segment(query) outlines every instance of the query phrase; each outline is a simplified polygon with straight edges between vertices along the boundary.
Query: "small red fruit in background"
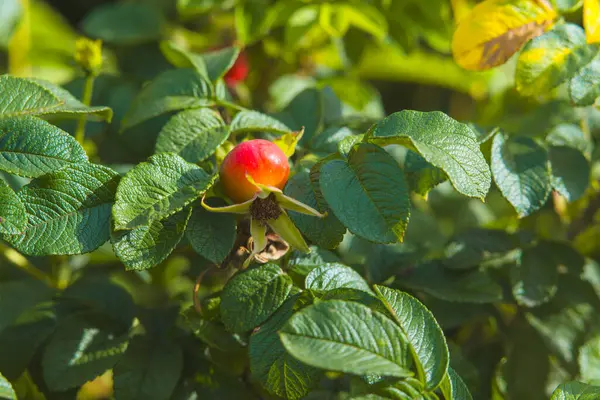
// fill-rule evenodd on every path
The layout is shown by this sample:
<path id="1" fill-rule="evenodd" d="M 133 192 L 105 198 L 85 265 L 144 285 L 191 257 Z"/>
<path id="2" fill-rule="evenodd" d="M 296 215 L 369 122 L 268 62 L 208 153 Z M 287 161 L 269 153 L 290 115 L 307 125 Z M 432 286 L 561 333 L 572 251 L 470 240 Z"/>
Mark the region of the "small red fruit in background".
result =
<path id="1" fill-rule="evenodd" d="M 249 69 L 248 61 L 246 56 L 244 52 L 241 52 L 233 65 L 230 70 L 226 73 L 224 77 L 225 83 L 229 86 L 233 86 L 239 82 L 244 81 L 248 75 Z"/>
<path id="2" fill-rule="evenodd" d="M 237 203 L 244 202 L 254 197 L 260 190 L 246 179 L 246 174 L 250 175 L 255 182 L 265 185 L 272 186 L 282 189 L 288 180 L 290 169 L 287 157 L 277 145 L 267 140 L 256 139 L 240 143 L 227 154 L 220 168 L 220 178 L 225 194 Z"/>

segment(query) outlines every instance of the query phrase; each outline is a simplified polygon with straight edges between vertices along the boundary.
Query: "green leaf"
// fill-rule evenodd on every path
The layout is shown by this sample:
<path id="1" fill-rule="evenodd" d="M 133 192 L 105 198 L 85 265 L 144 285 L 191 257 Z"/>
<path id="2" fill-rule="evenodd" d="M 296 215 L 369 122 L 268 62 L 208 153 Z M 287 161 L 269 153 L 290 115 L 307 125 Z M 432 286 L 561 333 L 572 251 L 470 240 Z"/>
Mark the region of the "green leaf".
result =
<path id="1" fill-rule="evenodd" d="M 0 332 L 12 324 L 24 313 L 38 304 L 47 301 L 51 300 L 55 291 L 44 283 L 31 279 L 26 280 L 20 280 L 0 282 Z"/>
<path id="2" fill-rule="evenodd" d="M 518 262 L 511 269 L 511 276 L 512 291 L 515 298 L 519 304 L 528 307 L 534 307 L 549 301 L 555 294 L 557 289 L 558 273 L 558 267 L 554 259 L 550 243 L 541 242 L 534 247 L 527 248 L 523 250 Z"/>
<path id="3" fill-rule="evenodd" d="M 396 144 L 404 145 L 416 151 L 428 162 L 444 171 L 457 191 L 465 195 L 483 199 L 488 192 L 491 182 L 491 176 L 489 168 L 480 150 L 477 135 L 468 125 L 460 123 L 441 112 L 420 112 L 406 110 L 392 114 L 375 125 L 367 134 L 366 141 L 381 145 Z"/>
<path id="4" fill-rule="evenodd" d="M 215 153 L 218 147 L 222 145 L 229 135 L 229 130 L 218 113 L 207 108 L 199 108 L 180 112 L 169 120 L 163 127 L 157 139 L 156 148 L 156 153 L 168 152 L 177 153 L 188 162 L 195 163 L 203 161 Z"/>
<path id="5" fill-rule="evenodd" d="M 112 214 L 115 225 L 115 230 L 132 229 L 137 227 L 150 225 L 152 221 L 161 220 L 173 214 L 201 196 L 212 183 L 212 178 L 202 169 L 196 165 L 189 163 L 177 155 L 170 153 L 163 153 L 150 157 L 147 162 L 140 163 L 124 176 L 117 190 L 115 203 Z"/>
<path id="6" fill-rule="evenodd" d="M 116 398 L 136 400 L 161 400 L 170 398 L 180 377 L 183 367 L 183 356 L 181 347 L 175 343 L 159 341 L 153 342 L 149 337 L 138 336 L 132 339 L 126 351 L 114 368 L 114 394 Z"/>
<path id="7" fill-rule="evenodd" d="M 594 386 L 582 382 L 573 381 L 560 384 L 552 394 L 551 400 L 596 400 L 600 395 L 600 386 Z"/>
<path id="8" fill-rule="evenodd" d="M 277 119 L 268 115 L 260 113 L 256 111 L 244 110 L 236 114 L 230 125 L 231 134 L 236 134 L 256 132 L 268 132 L 278 134 L 285 134 L 291 132 L 291 129 L 289 128 L 283 123 Z"/>
<path id="9" fill-rule="evenodd" d="M 191 214 L 191 209 L 189 208 L 180 211 L 161 220 L 154 220 L 150 221 L 149 225 L 141 225 L 131 230 L 117 231 L 113 231 L 111 237 L 111 242 L 116 255 L 123 263 L 127 270 L 142 270 L 154 267 L 166 259 L 171 253 L 184 236 L 188 220 Z"/>
<path id="10" fill-rule="evenodd" d="M 570 202 L 578 199 L 582 197 L 588 187 L 590 180 L 590 164 L 583 154 L 578 150 L 571 147 L 559 146 L 551 146 L 549 150 L 549 156 L 552 173 L 552 187 L 556 190 Z"/>
<path id="11" fill-rule="evenodd" d="M 588 63 L 579 69 L 570 81 L 569 94 L 572 102 L 578 106 L 589 106 L 594 104 L 596 100 L 600 95 L 600 52 L 596 46 L 596 53 L 594 58 Z"/>
<path id="12" fill-rule="evenodd" d="M 473 398 L 468 388 L 464 382 L 458 374 L 449 366 L 448 371 L 441 384 L 440 389 L 446 400 L 472 400 Z"/>
<path id="13" fill-rule="evenodd" d="M 23 10 L 20 0 L 0 0 L 0 49 L 7 49 L 11 38 L 21 18 Z"/>
<path id="14" fill-rule="evenodd" d="M 547 151 L 532 139 L 528 137 L 521 136 L 506 138 L 502 133 L 498 133 L 494 139 L 492 147 L 491 166 L 495 181 L 502 194 L 513 206 L 521 218 L 536 211 L 544 205 L 552 189 L 550 170 Z"/>
<path id="15" fill-rule="evenodd" d="M 209 346 L 225 352 L 237 351 L 241 349 L 241 345 L 234 335 L 226 331 L 225 327 L 220 323 L 202 318 L 198 314 L 195 309 L 191 308 L 185 315 L 186 322 L 196 337 L 197 337 Z"/>
<path id="16" fill-rule="evenodd" d="M 27 116 L 27 117 L 0 119 L 0 169 L 16 175 L 28 177 L 37 177 L 76 163 L 87 163 L 87 156 L 84 150 L 72 136 L 43 120 Z"/>
<path id="17" fill-rule="evenodd" d="M 324 115 L 323 110 L 323 97 L 321 92 L 315 88 L 307 88 L 294 97 L 284 110 L 291 118 L 294 122 L 296 126 L 291 126 L 292 129 L 299 130 L 304 126 L 304 134 L 300 142 L 302 145 L 309 143 L 322 127 Z"/>
<path id="18" fill-rule="evenodd" d="M 467 269 L 475 267 L 479 265 L 484 261 L 498 257 L 514 249 L 516 244 L 511 235 L 504 231 L 500 230 L 475 228 L 464 231 L 455 236 L 447 245 L 444 253 L 446 258 L 443 262 L 445 266 L 451 269 Z"/>
<path id="19" fill-rule="evenodd" d="M 0 75 L 0 93 L 5 93 L 0 102 L 0 118 L 4 118 L 29 115 L 34 116 L 47 116 L 54 115 L 62 117 L 78 118 L 82 114 L 90 114 L 100 120 L 110 121 L 112 117 L 112 110 L 107 107 L 89 107 L 78 100 L 66 90 L 47 81 L 39 79 L 30 79 L 14 77 L 9 75 Z"/>
<path id="20" fill-rule="evenodd" d="M 498 283 L 494 282 L 487 272 L 478 270 L 458 273 L 446 269 L 439 263 L 434 261 L 417 266 L 408 277 L 399 282 L 402 286 L 417 290 L 421 290 L 434 297 L 445 301 L 465 303 L 491 303 L 501 301 L 503 297 L 502 288 Z"/>
<path id="21" fill-rule="evenodd" d="M 266 33 L 265 28 L 265 21 L 268 14 L 267 11 L 270 7 L 271 4 L 263 0 L 255 0 L 255 1 L 236 4 L 234 16 L 235 16 L 235 32 L 237 41 L 244 46 L 250 45 Z"/>
<path id="22" fill-rule="evenodd" d="M 227 283 L 222 292 L 220 309 L 223 323 L 228 330 L 237 333 L 246 332 L 256 327 L 265 321 L 275 312 L 286 299 L 290 293 L 292 286 L 291 278 L 283 273 L 279 265 L 268 263 L 237 274 Z"/>
<path id="23" fill-rule="evenodd" d="M 407 181 L 412 191 L 424 196 L 437 185 L 444 182 L 448 179 L 443 171 L 429 163 L 421 156 L 419 154 L 409 150 L 406 155 L 404 162 L 404 169 Z"/>
<path id="24" fill-rule="evenodd" d="M 218 213 L 213 213 L 208 211 L 201 207 L 196 207 L 193 210 L 186 232 L 186 236 L 193 249 L 199 254 L 208 260 L 216 264 L 220 264 L 228 256 L 234 245 L 236 237 L 236 219 L 232 214 Z M 212 205 L 225 205 L 224 201 L 215 198 L 215 201 L 220 200 L 218 204 Z"/>
<path id="25" fill-rule="evenodd" d="M 301 232 L 310 240 L 321 247 L 328 249 L 334 249 L 342 240 L 346 229 L 333 213 L 330 211 L 317 182 L 312 181 L 308 173 L 303 171 L 295 174 L 288 181 L 284 189 L 285 195 L 289 196 L 323 213 L 327 212 L 326 218 L 319 218 L 298 213 L 293 211 L 289 211 L 289 216 Z"/>
<path id="26" fill-rule="evenodd" d="M 305 282 L 305 287 L 316 292 L 325 292 L 343 288 L 360 290 L 371 294 L 373 293 L 365 280 L 360 274 L 350 267 L 336 263 L 326 263 L 312 270 L 307 276 Z"/>
<path id="27" fill-rule="evenodd" d="M 581 347 L 579 351 L 578 361 L 581 379 L 587 382 L 592 382 L 596 383 L 600 382 L 600 336 L 594 336 Z"/>
<path id="28" fill-rule="evenodd" d="M 411 376 L 411 358 L 406 339 L 400 328 L 384 315 L 361 304 L 337 300 L 319 302 L 305 308 L 293 315 L 287 323 L 280 329 L 279 334 L 285 348 L 294 357 L 304 363 L 319 368 L 355 374 L 376 374 L 388 376 L 403 377 Z"/>
<path id="29" fill-rule="evenodd" d="M 86 17 L 82 23 L 82 30 L 89 36 L 101 39 L 108 43 L 123 45 L 132 45 L 152 41 L 159 38 L 161 34 L 163 23 L 163 18 L 157 10 L 149 5 L 137 3 L 116 3 L 114 4 L 107 4 L 96 8 Z"/>
<path id="30" fill-rule="evenodd" d="M 13 190 L 4 180 L 0 180 L 0 233 L 13 234 L 17 234 L 21 232 L 25 229 L 27 222 L 26 208 Z"/>
<path id="31" fill-rule="evenodd" d="M 525 45 L 518 58 L 515 78 L 517 90 L 525 95 L 531 96 L 546 93 L 568 80 L 580 66 L 590 61 L 595 53 L 592 48 L 587 46 L 584 30 L 575 24 L 559 24 L 547 33 L 532 40 Z"/>
<path id="32" fill-rule="evenodd" d="M 405 334 L 415 362 L 419 378 L 425 384 L 425 389 L 433 391 L 442 381 L 446 375 L 449 363 L 449 355 L 444 333 L 429 310 L 415 298 L 403 292 L 376 285 L 375 290 L 390 314 Z"/>
<path id="33" fill-rule="evenodd" d="M 588 154 L 591 153 L 591 143 L 586 138 L 584 133 L 579 126 L 572 124 L 559 124 L 552 129 L 550 133 L 546 137 L 546 141 L 549 145 L 561 147 L 562 146 L 570 147 L 578 150 L 584 154 Z"/>
<path id="34" fill-rule="evenodd" d="M 250 367 L 252 374 L 270 393 L 292 400 L 302 399 L 316 383 L 320 371 L 314 368 L 302 363 L 288 353 L 283 346 L 278 332 L 293 314 L 293 308 L 297 300 L 297 296 L 289 298 L 269 319 L 259 330 L 250 337 L 248 353 L 250 361 Z"/>
<path id="35" fill-rule="evenodd" d="M 0 375 L 0 397 L 1 399 L 12 400 L 17 400 L 16 394 L 9 381 L 1 374 Z"/>
<path id="36" fill-rule="evenodd" d="M 108 240 L 110 232 L 109 225 L 111 209 L 120 177 L 117 173 L 107 167 L 93 164 L 74 164 L 56 172 L 42 176 L 33 180 L 16 194 L 25 206 L 28 217 L 27 227 L 22 234 L 5 236 L 5 239 L 18 250 L 28 255 L 63 255 L 82 254 L 95 250 Z"/>
<path id="37" fill-rule="evenodd" d="M 214 94 L 211 83 L 194 69 L 173 69 L 162 73 L 144 87 L 134 100 L 122 123 L 121 129 L 124 130 L 147 120 L 169 112 L 191 108 L 196 108 L 211 105 Z"/>
<path id="38" fill-rule="evenodd" d="M 62 391 L 83 385 L 86 381 L 91 380 L 113 367 L 127 347 L 127 336 L 114 336 L 110 331 L 102 331 L 97 327 L 76 316 L 71 316 L 59 325 L 46 347 L 42 359 L 42 367 L 44 379 L 51 391 Z"/>
<path id="39" fill-rule="evenodd" d="M 193 68 L 208 80 L 210 80 L 208 77 L 207 67 L 202 55 L 187 50 L 181 47 L 172 41 L 163 41 L 160 45 L 160 49 L 165 57 L 170 63 L 179 68 Z"/>
<path id="40" fill-rule="evenodd" d="M 392 243 L 402 239 L 407 226 L 410 210 L 410 203 L 408 191 L 408 186 L 405 181 L 403 172 L 392 156 L 379 147 L 371 144 L 359 144 L 349 155 L 347 161 L 339 160 L 330 161 L 321 167 L 320 176 L 320 184 L 321 190 L 328 204 L 338 219 L 353 233 L 371 241 L 383 243 Z"/>
<path id="41" fill-rule="evenodd" d="M 240 53 L 240 49 L 237 47 L 226 47 L 218 50 L 202 54 L 206 67 L 209 79 L 214 82 L 223 77 L 235 63 Z"/>

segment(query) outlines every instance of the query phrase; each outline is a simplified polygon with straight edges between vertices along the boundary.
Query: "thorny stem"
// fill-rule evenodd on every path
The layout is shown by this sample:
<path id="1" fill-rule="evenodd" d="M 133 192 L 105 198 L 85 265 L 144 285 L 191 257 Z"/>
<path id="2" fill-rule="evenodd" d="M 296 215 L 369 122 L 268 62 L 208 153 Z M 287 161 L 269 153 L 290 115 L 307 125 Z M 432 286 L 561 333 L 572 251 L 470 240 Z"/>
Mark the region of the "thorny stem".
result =
<path id="1" fill-rule="evenodd" d="M 0 243 L 0 254 L 10 263 L 19 268 L 33 277 L 39 280 L 44 282 L 52 287 L 56 287 L 56 286 L 52 278 L 47 274 L 36 267 L 25 257 L 21 253 L 5 245 Z"/>
<path id="2" fill-rule="evenodd" d="M 91 105 L 95 75 L 88 72 L 85 82 L 84 90 L 82 98 L 82 102 L 87 106 Z M 82 145 L 84 144 L 85 136 L 85 128 L 87 121 L 87 117 L 84 113 L 79 119 L 75 134 L 75 137 L 78 143 Z"/>

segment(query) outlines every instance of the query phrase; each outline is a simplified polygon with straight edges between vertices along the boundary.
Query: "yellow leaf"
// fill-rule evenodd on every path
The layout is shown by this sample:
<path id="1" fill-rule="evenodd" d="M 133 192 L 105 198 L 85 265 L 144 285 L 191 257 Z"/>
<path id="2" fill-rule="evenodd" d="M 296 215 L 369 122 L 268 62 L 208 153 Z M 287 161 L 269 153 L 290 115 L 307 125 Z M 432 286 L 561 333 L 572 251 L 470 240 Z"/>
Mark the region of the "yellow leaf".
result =
<path id="1" fill-rule="evenodd" d="M 291 132 L 283 135 L 272 141 L 277 145 L 277 146 L 281 148 L 284 153 L 288 158 L 292 156 L 298 143 L 302 137 L 304 132 L 304 127 L 299 131 L 295 132 Z"/>
<path id="2" fill-rule="evenodd" d="M 586 34 L 587 43 L 600 43 L 600 0 L 584 0 L 584 5 L 583 18 L 584 26 Z"/>
<path id="3" fill-rule="evenodd" d="M 557 14 L 547 0 L 485 0 L 472 9 L 470 13 L 460 20 L 452 40 L 452 50 L 455 61 L 463 68 L 477 71 L 489 69 L 504 63 L 514 54 L 529 40 L 540 35 L 551 26 Z"/>

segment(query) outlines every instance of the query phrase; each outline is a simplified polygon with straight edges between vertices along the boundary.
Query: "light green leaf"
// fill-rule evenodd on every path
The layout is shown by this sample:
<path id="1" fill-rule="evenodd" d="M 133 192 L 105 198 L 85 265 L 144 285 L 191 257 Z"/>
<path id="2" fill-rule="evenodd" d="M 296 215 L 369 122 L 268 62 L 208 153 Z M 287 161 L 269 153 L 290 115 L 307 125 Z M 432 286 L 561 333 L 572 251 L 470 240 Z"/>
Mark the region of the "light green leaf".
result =
<path id="1" fill-rule="evenodd" d="M 217 148 L 229 137 L 229 130 L 218 113 L 207 108 L 201 108 L 182 111 L 170 119 L 163 127 L 157 139 L 156 148 L 156 153 L 168 152 L 177 153 L 188 162 L 197 163 L 206 159 L 216 152 Z"/>
<path id="2" fill-rule="evenodd" d="M 237 40 L 241 45 L 246 46 L 258 40 L 262 35 L 266 33 L 265 26 L 265 21 L 268 14 L 271 4 L 263 0 L 255 0 L 251 2 L 238 3 L 235 7 L 235 32 Z"/>
<path id="3" fill-rule="evenodd" d="M 235 275 L 226 285 L 221 295 L 221 312 L 222 320 L 227 329 L 236 333 L 246 332 L 258 326 L 269 318 L 287 298 L 292 288 L 292 282 L 290 277 L 284 274 L 278 265 L 269 263 L 248 270 Z"/>
<path id="4" fill-rule="evenodd" d="M 529 137 L 520 136 L 507 138 L 502 133 L 498 133 L 494 139 L 492 147 L 491 166 L 495 181 L 502 194 L 513 206 L 521 217 L 527 216 L 542 207 L 545 203 L 552 189 L 550 169 L 546 150 Z"/>
<path id="5" fill-rule="evenodd" d="M 572 78 L 570 83 L 569 92 L 571 100 L 576 106 L 586 106 L 593 105 L 598 97 L 600 96 L 600 53 L 596 47 L 596 55 L 591 61 L 579 69 L 575 75 Z"/>
<path id="6" fill-rule="evenodd" d="M 28 177 L 37 177 L 76 163 L 87 163 L 87 156 L 84 150 L 72 136 L 43 120 L 27 116 L 27 117 L 0 119 L 0 169 L 16 175 Z"/>
<path id="7" fill-rule="evenodd" d="M 555 294 L 557 289 L 558 273 L 558 267 L 554 259 L 551 244 L 542 242 L 534 247 L 524 249 L 518 261 L 511 269 L 511 281 L 513 294 L 519 304 L 528 307 L 534 307 L 549 301 Z"/>
<path id="8" fill-rule="evenodd" d="M 517 90 L 525 95 L 531 96 L 546 93 L 568 80 L 580 66 L 590 61 L 594 55 L 593 49 L 587 46 L 585 34 L 582 28 L 573 24 L 559 24 L 555 28 L 541 36 L 535 38 L 526 44 L 519 56 L 515 77 Z"/>
<path id="9" fill-rule="evenodd" d="M 468 388 L 464 382 L 458 374 L 449 366 L 448 371 L 441 384 L 440 389 L 446 400 L 472 400 L 473 398 Z"/>
<path id="10" fill-rule="evenodd" d="M 328 213 L 325 218 L 319 218 L 298 213 L 293 211 L 289 211 L 289 216 L 301 232 L 310 240 L 321 247 L 332 249 L 336 247 L 342 240 L 346 229 L 333 213 L 330 211 L 317 182 L 313 182 L 310 178 L 308 172 L 298 172 L 289 179 L 284 190 L 285 195 L 289 196 L 317 210 L 322 213 Z"/>
<path id="11" fill-rule="evenodd" d="M 491 277 L 487 272 L 478 270 L 458 273 L 446 270 L 441 264 L 435 262 L 431 262 L 417 266 L 406 278 L 399 282 L 400 285 L 416 290 L 420 290 L 436 298 L 447 301 L 465 303 L 491 303 L 501 301 L 503 297 L 502 287 L 497 283 L 493 281 Z"/>
<path id="12" fill-rule="evenodd" d="M 491 176 L 489 168 L 480 150 L 477 136 L 469 126 L 458 122 L 441 112 L 420 112 L 406 110 L 392 114 L 375 125 L 367 134 L 366 141 L 381 145 L 394 144 L 400 144 L 417 151 L 427 162 L 441 169 L 446 173 L 456 190 L 465 195 L 483 199 L 488 192 L 491 182 Z"/>
<path id="13" fill-rule="evenodd" d="M 551 179 L 553 188 L 556 190 L 570 202 L 578 199 L 582 197 L 588 187 L 590 180 L 590 164 L 583 154 L 578 150 L 571 147 L 559 146 L 551 146 L 549 150 L 549 156 L 552 173 Z"/>
<path id="14" fill-rule="evenodd" d="M 115 225 L 115 230 L 131 229 L 141 226 L 148 225 L 155 220 L 161 220 L 180 210 L 188 204 L 200 197 L 208 188 L 212 182 L 212 178 L 202 169 L 196 165 L 187 162 L 177 155 L 170 153 L 163 153 L 150 157 L 147 162 L 140 163 L 124 176 L 117 190 L 115 203 L 112 214 Z"/>
<path id="15" fill-rule="evenodd" d="M 16 321 L 22 314 L 40 303 L 51 300 L 54 294 L 54 290 L 41 281 L 30 279 L 25 280 L 20 280 L 0 282 L 0 331 L 2 331 Z"/>
<path id="16" fill-rule="evenodd" d="M 236 220 L 234 216 L 230 214 L 210 212 L 201 207 L 195 207 L 187 227 L 186 234 L 189 243 L 196 252 L 208 260 L 216 264 L 221 263 L 228 256 L 234 245 L 236 237 Z M 226 205 L 222 200 L 220 205 Z"/>
<path id="17" fill-rule="evenodd" d="M 437 323 L 432 313 L 418 300 L 404 292 L 376 285 L 375 290 L 390 314 L 405 334 L 415 362 L 419 378 L 424 384 L 426 389 L 432 391 L 439 386 L 446 375 L 449 363 L 449 353 L 443 331 Z"/>
<path id="18" fill-rule="evenodd" d="M 304 363 L 319 368 L 355 374 L 374 374 L 399 377 L 411 376 L 411 358 L 406 339 L 400 328 L 384 315 L 358 303 L 336 300 L 319 302 L 303 309 L 293 315 L 287 323 L 280 329 L 279 334 L 285 348 L 294 357 Z"/>
<path id="19" fill-rule="evenodd" d="M 25 229 L 27 222 L 27 216 L 25 207 L 19 198 L 10 186 L 5 181 L 0 179 L 0 233 L 13 234 L 17 234 L 21 232 Z"/>
<path id="20" fill-rule="evenodd" d="M 600 336 L 597 335 L 588 340 L 579 350 L 578 362 L 581 379 L 587 382 L 600 383 Z"/>
<path id="21" fill-rule="evenodd" d="M 1 399 L 12 400 L 17 400 L 16 394 L 10 382 L 1 374 L 0 375 L 0 397 Z M 2 5 L 0 0 L 0 6 Z"/>
<path id="22" fill-rule="evenodd" d="M 0 49 L 7 49 L 11 38 L 19 22 L 22 15 L 22 6 L 20 0 L 0 0 Z"/>
<path id="23" fill-rule="evenodd" d="M 164 219 L 151 221 L 148 225 L 142 225 L 131 230 L 112 232 L 111 238 L 111 242 L 116 255 L 123 263 L 127 270 L 141 270 L 151 268 L 159 264 L 167 258 L 181 240 L 185 232 L 187 223 L 191 213 L 191 209 L 184 209 Z"/>
<path id="24" fill-rule="evenodd" d="M 96 8 L 86 17 L 82 23 L 83 30 L 88 36 L 101 39 L 108 43 L 123 45 L 133 45 L 142 43 L 152 41 L 160 37 L 164 21 L 158 10 L 148 5 L 141 3 L 116 3 L 112 4 L 106 4 Z"/>
<path id="25" fill-rule="evenodd" d="M 285 134 L 291 132 L 291 129 L 289 128 L 283 123 L 277 119 L 268 115 L 260 113 L 256 111 L 245 110 L 236 114 L 231 123 L 230 128 L 233 134 L 237 134 L 251 132 L 269 132 L 279 134 Z"/>
<path id="26" fill-rule="evenodd" d="M 183 367 L 183 356 L 181 347 L 175 343 L 158 340 L 153 341 L 150 337 L 138 336 L 133 339 L 125 352 L 114 368 L 114 394 L 116 398 L 135 400 L 161 400 L 170 398 L 179 380 Z"/>
<path id="27" fill-rule="evenodd" d="M 240 49 L 237 47 L 229 47 L 202 54 L 206 66 L 209 79 L 214 82 L 223 77 L 234 64 L 240 53 Z"/>
<path id="28" fill-rule="evenodd" d="M 336 263 L 326 263 L 312 270 L 307 276 L 305 282 L 305 287 L 316 292 L 325 292 L 343 288 L 360 290 L 372 294 L 373 293 L 368 284 L 360 274 L 350 267 Z"/>
<path id="29" fill-rule="evenodd" d="M 35 116 L 47 116 L 54 115 L 62 117 L 78 118 L 82 114 L 90 114 L 97 119 L 110 121 L 112 117 L 112 110 L 107 107 L 89 107 L 79 101 L 66 90 L 49 82 L 38 79 L 30 79 L 15 77 L 8 75 L 0 75 L 0 93 L 3 93 L 3 97 L 0 101 L 0 118 L 30 115 Z"/>
<path id="30" fill-rule="evenodd" d="M 160 48 L 164 56 L 170 63 L 179 68 L 193 68 L 209 81 L 206 64 L 202 56 L 202 55 L 187 50 L 172 41 L 164 41 L 160 43 Z"/>
<path id="31" fill-rule="evenodd" d="M 44 380 L 51 391 L 62 391 L 83 385 L 87 381 L 91 380 L 113 367 L 127 347 L 128 341 L 127 335 L 115 336 L 111 331 L 103 331 L 87 322 L 83 318 L 76 316 L 71 316 L 60 324 L 52 336 L 46 347 L 42 359 L 42 367 Z"/>
<path id="32" fill-rule="evenodd" d="M 93 164 L 75 164 L 53 173 L 42 176 L 33 180 L 16 194 L 25 206 L 28 217 L 27 227 L 21 235 L 8 235 L 4 238 L 18 250 L 28 255 L 67 255 L 87 253 L 96 249 L 109 239 L 109 225 L 111 209 L 120 177 L 117 173 L 106 167 Z"/>
<path id="33" fill-rule="evenodd" d="M 214 94 L 211 83 L 194 69 L 173 69 L 162 73 L 143 88 L 134 100 L 122 123 L 121 129 L 124 130 L 154 117 L 170 112 L 184 109 L 201 107 L 211 105 Z"/>
<path id="34" fill-rule="evenodd" d="M 263 326 L 250 337 L 248 353 L 250 360 L 250 368 L 253 376 L 258 379 L 262 386 L 271 393 L 292 400 L 302 399 L 316 383 L 320 371 L 314 368 L 302 363 L 290 355 L 285 349 L 277 333 L 293 314 L 293 307 L 297 301 L 297 296 L 289 298 Z"/>
<path id="35" fill-rule="evenodd" d="M 600 386 L 594 386 L 582 382 L 573 381 L 560 384 L 552 394 L 551 400 L 597 400 L 600 396 Z"/>
<path id="36" fill-rule="evenodd" d="M 392 156 L 379 147 L 371 144 L 359 144 L 349 155 L 347 161 L 339 160 L 330 161 L 321 167 L 319 180 L 322 193 L 330 207 L 338 219 L 353 233 L 371 241 L 383 243 L 392 243 L 402 239 L 407 226 L 410 210 L 410 203 L 408 191 L 408 186 L 405 181 L 403 172 Z"/>

